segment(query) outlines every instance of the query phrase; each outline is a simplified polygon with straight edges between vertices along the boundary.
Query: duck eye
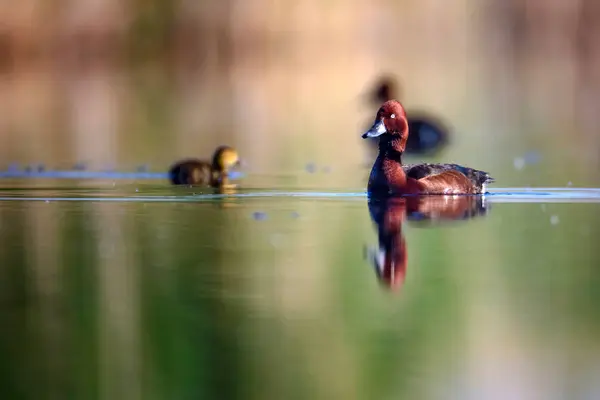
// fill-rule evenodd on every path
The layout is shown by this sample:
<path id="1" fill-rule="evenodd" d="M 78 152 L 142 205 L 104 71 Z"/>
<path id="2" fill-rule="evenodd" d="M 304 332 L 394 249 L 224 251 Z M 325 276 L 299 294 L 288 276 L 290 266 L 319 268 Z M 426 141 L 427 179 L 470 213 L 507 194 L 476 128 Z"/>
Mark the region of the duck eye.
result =
<path id="1" fill-rule="evenodd" d="M 391 114 L 390 117 L 390 118 L 395 119 L 396 115 L 395 117 L 395 114 Z"/>

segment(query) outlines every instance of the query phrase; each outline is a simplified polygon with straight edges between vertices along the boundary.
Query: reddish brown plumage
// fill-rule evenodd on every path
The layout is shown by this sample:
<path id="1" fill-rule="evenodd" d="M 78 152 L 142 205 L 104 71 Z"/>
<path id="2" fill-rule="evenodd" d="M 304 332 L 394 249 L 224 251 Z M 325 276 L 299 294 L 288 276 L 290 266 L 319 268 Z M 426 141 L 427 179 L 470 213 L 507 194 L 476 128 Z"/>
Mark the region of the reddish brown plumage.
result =
<path id="1" fill-rule="evenodd" d="M 372 128 L 364 134 L 362 138 L 379 137 L 379 154 L 373 166 L 369 180 L 368 189 L 370 193 L 415 194 L 475 194 L 484 192 L 486 183 L 494 181 L 486 172 L 460 166 L 456 164 L 432 164 L 412 165 L 407 173 L 407 168 L 402 166 L 401 157 L 404 152 L 409 133 L 405 110 L 401 104 L 395 100 L 385 101 L 378 111 Z"/>
<path id="2" fill-rule="evenodd" d="M 430 176 L 417 180 L 410 178 L 413 181 L 418 185 L 418 193 L 425 194 L 472 194 L 476 193 L 476 189 L 470 180 L 463 174 L 457 171 L 449 171 L 439 174 Z"/>

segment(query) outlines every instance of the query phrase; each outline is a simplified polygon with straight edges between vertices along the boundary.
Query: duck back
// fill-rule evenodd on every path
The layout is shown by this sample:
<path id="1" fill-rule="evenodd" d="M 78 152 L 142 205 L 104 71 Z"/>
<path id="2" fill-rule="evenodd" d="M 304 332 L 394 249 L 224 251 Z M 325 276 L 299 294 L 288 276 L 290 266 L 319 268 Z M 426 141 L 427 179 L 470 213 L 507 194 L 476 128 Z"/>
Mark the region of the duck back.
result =
<path id="1" fill-rule="evenodd" d="M 210 165 L 204 161 L 193 159 L 187 159 L 172 166 L 169 171 L 169 177 L 172 184 L 177 185 L 210 185 L 212 182 L 212 170 Z"/>
<path id="2" fill-rule="evenodd" d="M 412 164 L 402 165 L 402 167 L 407 176 L 416 180 L 422 179 L 430 176 L 439 174 L 450 171 L 456 171 L 466 176 L 472 183 L 476 187 L 481 190 L 485 189 L 485 185 L 495 181 L 487 172 L 451 163 L 436 164 L 432 163 L 424 163 L 422 164 Z"/>

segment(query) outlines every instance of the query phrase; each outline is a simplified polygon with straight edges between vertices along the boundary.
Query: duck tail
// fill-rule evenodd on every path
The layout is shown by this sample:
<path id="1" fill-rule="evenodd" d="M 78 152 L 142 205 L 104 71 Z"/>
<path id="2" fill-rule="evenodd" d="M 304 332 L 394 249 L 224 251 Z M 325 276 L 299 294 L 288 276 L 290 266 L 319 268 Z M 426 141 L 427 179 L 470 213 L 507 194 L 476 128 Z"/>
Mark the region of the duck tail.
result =
<path id="1" fill-rule="evenodd" d="M 495 179 L 489 175 L 489 173 L 482 171 L 478 171 L 476 179 L 478 188 L 478 193 L 483 194 L 487 193 L 487 185 L 490 183 L 495 182 Z"/>
<path id="2" fill-rule="evenodd" d="M 478 183 L 481 185 L 490 183 L 495 182 L 495 179 L 489 175 L 490 174 L 484 171 L 478 171 L 477 178 Z"/>

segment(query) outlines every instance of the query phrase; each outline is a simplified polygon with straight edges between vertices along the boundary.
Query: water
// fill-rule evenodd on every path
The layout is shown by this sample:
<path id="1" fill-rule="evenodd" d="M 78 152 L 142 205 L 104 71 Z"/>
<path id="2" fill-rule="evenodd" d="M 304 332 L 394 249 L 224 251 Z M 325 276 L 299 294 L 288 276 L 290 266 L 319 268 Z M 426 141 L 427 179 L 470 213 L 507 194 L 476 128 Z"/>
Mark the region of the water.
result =
<path id="1" fill-rule="evenodd" d="M 600 91 L 599 58 L 592 1 L 519 7 L 519 2 L 412 2 L 408 10 L 399 2 L 291 2 L 266 10 L 264 2 L 163 2 L 128 4 L 113 0 L 98 2 L 20 2 L 1 14 L 0 78 L 0 390 L 2 399 L 439 399 L 598 399 L 598 371 L 598 190 L 600 186 L 600 113 L 596 112 Z M 400 99 L 409 111 L 430 115 L 450 129 L 449 146 L 432 157 L 417 157 L 406 162 L 455 162 L 491 172 L 497 182 L 486 197 L 368 203 L 364 190 L 373 158 L 360 135 L 372 123 L 379 105 L 366 101 L 372 85 L 386 74 L 398 79 Z M 248 165 L 241 190 L 215 194 L 207 189 L 169 187 L 165 173 L 174 162 L 190 157 L 209 160 L 216 146 L 234 145 Z"/>
<path id="2" fill-rule="evenodd" d="M 487 196 L 440 200 L 406 200 L 389 204 L 368 203 L 364 190 L 263 189 L 254 187 L 223 195 L 143 181 L 79 187 L 66 181 L 23 181 L 5 187 L 0 195 L 0 308 L 1 383 L 3 398 L 341 398 L 596 398 L 600 393 L 596 380 L 600 299 L 597 288 L 600 278 L 597 245 L 600 190 L 575 188 L 498 188 Z"/>

